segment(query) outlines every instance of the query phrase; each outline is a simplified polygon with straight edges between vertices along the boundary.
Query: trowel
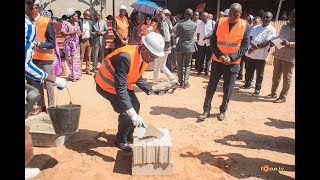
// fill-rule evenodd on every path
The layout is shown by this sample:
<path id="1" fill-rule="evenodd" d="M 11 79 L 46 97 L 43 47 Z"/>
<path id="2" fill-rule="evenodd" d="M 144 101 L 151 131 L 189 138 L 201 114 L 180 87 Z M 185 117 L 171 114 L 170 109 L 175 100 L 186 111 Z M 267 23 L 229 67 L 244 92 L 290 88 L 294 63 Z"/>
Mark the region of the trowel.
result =
<path id="1" fill-rule="evenodd" d="M 150 124 L 147 125 L 143 124 L 142 128 L 135 128 L 135 130 L 133 136 L 138 137 L 140 139 L 144 139 L 154 137 L 158 139 L 162 138 L 165 135 L 162 132 L 152 125 Z"/>

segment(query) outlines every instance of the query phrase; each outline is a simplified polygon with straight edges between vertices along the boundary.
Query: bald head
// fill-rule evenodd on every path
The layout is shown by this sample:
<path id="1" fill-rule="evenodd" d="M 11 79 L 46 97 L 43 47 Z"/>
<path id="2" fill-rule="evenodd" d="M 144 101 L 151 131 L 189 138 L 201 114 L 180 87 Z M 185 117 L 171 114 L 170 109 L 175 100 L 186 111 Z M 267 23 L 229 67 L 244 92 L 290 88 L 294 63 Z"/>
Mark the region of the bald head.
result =
<path id="1" fill-rule="evenodd" d="M 186 10 L 184 16 L 187 21 L 189 19 L 192 18 L 193 14 L 193 10 L 189 8 L 187 9 Z"/>
<path id="2" fill-rule="evenodd" d="M 238 3 L 233 3 L 229 8 L 229 23 L 236 23 L 239 19 L 242 13 L 242 6 Z"/>
<path id="3" fill-rule="evenodd" d="M 201 14 L 201 20 L 206 24 L 208 20 L 208 16 L 209 16 L 207 12 L 205 12 Z"/>
<path id="4" fill-rule="evenodd" d="M 241 4 L 237 3 L 234 3 L 230 6 L 229 11 L 232 9 L 233 9 L 242 13 L 242 8 Z"/>
<path id="5" fill-rule="evenodd" d="M 208 19 L 213 20 L 213 14 L 208 14 Z"/>

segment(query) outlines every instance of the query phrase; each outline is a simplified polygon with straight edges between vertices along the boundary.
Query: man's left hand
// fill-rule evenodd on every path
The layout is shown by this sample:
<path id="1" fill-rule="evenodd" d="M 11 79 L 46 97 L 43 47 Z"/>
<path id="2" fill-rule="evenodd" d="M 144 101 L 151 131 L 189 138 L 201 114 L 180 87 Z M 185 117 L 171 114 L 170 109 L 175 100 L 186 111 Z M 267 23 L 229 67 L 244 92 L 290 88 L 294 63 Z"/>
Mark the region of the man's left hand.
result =
<path id="1" fill-rule="evenodd" d="M 228 65 L 230 65 L 231 61 L 230 57 L 228 56 L 226 56 L 223 62 L 223 64 Z"/>

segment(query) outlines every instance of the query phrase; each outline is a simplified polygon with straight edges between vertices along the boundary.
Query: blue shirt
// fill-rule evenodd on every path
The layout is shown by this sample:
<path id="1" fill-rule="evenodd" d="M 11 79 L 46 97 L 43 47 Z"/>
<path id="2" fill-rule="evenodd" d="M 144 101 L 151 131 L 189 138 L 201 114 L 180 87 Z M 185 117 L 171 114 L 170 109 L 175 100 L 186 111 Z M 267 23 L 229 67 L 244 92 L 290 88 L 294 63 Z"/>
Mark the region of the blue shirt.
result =
<path id="1" fill-rule="evenodd" d="M 32 53 L 34 49 L 34 43 L 33 43 L 36 37 L 36 28 L 35 26 L 27 16 L 25 14 L 25 75 L 29 77 L 39 83 L 41 83 L 47 78 L 48 74 L 42 70 L 32 63 Z"/>

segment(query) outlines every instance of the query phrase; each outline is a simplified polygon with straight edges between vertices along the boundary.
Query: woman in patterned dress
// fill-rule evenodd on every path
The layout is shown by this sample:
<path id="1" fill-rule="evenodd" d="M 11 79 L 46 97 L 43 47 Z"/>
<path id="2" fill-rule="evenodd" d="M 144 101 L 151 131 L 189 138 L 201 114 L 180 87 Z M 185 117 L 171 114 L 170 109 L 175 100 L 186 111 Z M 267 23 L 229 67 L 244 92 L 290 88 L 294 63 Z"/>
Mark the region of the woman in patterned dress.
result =
<path id="1" fill-rule="evenodd" d="M 80 54 L 80 50 L 79 37 L 81 34 L 80 28 L 77 22 L 78 22 L 78 16 L 73 9 L 71 9 L 71 8 L 67 10 L 67 15 L 68 19 L 67 21 L 63 21 L 61 31 L 61 35 L 65 36 L 64 45 L 64 51 L 68 66 L 70 70 L 70 75 L 68 76 L 71 81 L 75 82 L 79 80 L 80 80 L 82 67 L 81 68 Z"/>

